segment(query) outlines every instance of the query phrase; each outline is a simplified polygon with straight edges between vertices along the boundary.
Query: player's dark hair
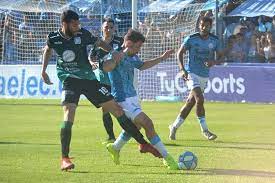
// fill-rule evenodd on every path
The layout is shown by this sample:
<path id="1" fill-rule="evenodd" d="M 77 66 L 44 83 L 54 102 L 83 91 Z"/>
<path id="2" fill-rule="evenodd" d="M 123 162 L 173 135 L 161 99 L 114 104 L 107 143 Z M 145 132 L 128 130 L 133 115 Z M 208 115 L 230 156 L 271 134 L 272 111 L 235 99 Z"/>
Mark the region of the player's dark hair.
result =
<path id="1" fill-rule="evenodd" d="M 107 17 L 103 19 L 103 24 L 104 22 L 111 23 L 115 24 L 115 22 L 112 18 L 108 17 Z"/>
<path id="2" fill-rule="evenodd" d="M 145 38 L 142 33 L 141 33 L 138 31 L 133 29 L 129 29 L 127 33 L 124 38 L 126 41 L 129 40 L 135 43 L 139 41 L 145 42 Z"/>
<path id="3" fill-rule="evenodd" d="M 66 10 L 62 12 L 61 17 L 61 22 L 65 22 L 68 23 L 72 21 L 73 20 L 79 20 L 79 15 L 75 12 L 71 10 Z"/>
<path id="4" fill-rule="evenodd" d="M 209 22 L 211 26 L 213 21 L 210 17 L 202 17 L 200 21 L 201 22 Z"/>

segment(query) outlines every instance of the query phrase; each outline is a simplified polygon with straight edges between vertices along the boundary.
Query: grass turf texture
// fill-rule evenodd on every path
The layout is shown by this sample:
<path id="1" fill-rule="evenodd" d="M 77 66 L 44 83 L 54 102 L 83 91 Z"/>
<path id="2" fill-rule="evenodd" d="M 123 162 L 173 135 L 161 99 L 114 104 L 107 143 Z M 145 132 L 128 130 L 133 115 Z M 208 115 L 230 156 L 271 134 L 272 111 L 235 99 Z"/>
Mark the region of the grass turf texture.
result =
<path id="1" fill-rule="evenodd" d="M 102 143 L 106 136 L 101 119 L 101 110 L 90 106 L 86 101 L 81 101 L 80 105 L 77 110 L 75 123 L 73 127 L 73 134 L 71 146 L 71 155 L 76 166 L 72 172 L 60 172 L 60 162 L 59 127 L 62 120 L 62 109 L 59 105 L 59 100 L 10 100 L 0 99 L 0 155 L 1 159 L 0 166 L 0 182 L 22 182 L 26 183 L 63 182 L 124 182 L 157 182 L 216 183 L 231 183 L 235 182 L 242 183 L 256 183 L 275 182 L 275 105 L 252 104 L 206 103 L 207 120 L 209 128 L 218 135 L 218 139 L 214 141 L 208 141 L 201 135 L 199 125 L 193 111 L 177 133 L 177 141 L 171 141 L 167 138 L 169 133 L 168 126 L 175 118 L 180 108 L 183 103 L 166 103 L 142 102 L 143 109 L 153 120 L 157 131 L 164 142 L 168 150 L 176 159 L 185 150 L 190 150 L 198 156 L 198 168 L 191 171 L 169 171 L 162 164 L 161 160 L 154 158 L 148 154 L 140 154 L 136 143 L 132 139 L 124 148 L 121 153 L 121 165 L 117 166 L 113 164 Z M 114 118 L 115 127 L 115 133 L 117 137 L 121 129 Z"/>

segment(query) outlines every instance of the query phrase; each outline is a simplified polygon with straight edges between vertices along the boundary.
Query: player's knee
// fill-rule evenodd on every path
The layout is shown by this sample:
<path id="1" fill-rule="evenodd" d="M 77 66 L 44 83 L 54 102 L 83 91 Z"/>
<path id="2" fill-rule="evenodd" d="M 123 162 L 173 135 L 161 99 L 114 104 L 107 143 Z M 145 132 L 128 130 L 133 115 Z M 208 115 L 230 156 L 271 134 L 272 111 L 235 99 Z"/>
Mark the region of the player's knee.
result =
<path id="1" fill-rule="evenodd" d="M 75 105 L 77 104 L 68 104 L 63 106 L 63 111 L 69 113 L 70 113 L 75 111 L 77 106 Z"/>
<path id="2" fill-rule="evenodd" d="M 138 123 L 134 122 L 134 123 L 139 130 L 142 128 L 142 125 Z"/>
<path id="3" fill-rule="evenodd" d="M 198 97 L 196 100 L 196 105 L 199 105 L 200 106 L 204 104 L 204 98 L 202 97 Z"/>
<path id="4" fill-rule="evenodd" d="M 191 106 L 192 107 L 196 102 L 194 98 L 188 98 L 186 101 L 186 105 L 189 106 Z"/>
<path id="5" fill-rule="evenodd" d="M 64 119 L 65 121 L 69 121 L 73 122 L 74 120 L 74 116 L 77 106 L 76 104 L 67 104 L 63 106 L 64 115 Z"/>
<path id="6" fill-rule="evenodd" d="M 114 109 L 113 110 L 113 115 L 116 117 L 122 116 L 124 113 L 123 109 L 118 105 L 115 105 Z"/>

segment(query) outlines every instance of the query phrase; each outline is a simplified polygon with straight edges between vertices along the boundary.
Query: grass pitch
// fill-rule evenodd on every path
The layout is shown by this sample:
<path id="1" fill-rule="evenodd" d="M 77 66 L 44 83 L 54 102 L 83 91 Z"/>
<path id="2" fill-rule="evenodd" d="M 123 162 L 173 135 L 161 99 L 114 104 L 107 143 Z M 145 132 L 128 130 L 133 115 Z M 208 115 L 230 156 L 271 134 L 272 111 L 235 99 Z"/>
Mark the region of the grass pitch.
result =
<path id="1" fill-rule="evenodd" d="M 101 119 L 101 110 L 90 106 L 86 101 L 81 101 L 77 111 L 75 123 L 73 127 L 73 134 L 71 146 L 71 155 L 76 166 L 74 170 L 67 172 L 60 172 L 60 159 L 59 126 L 62 120 L 62 110 L 58 100 L 6 100 L 0 99 L 0 183 L 19 183 L 70 182 L 74 183 L 81 182 L 114 182 L 125 183 L 146 182 L 177 183 L 181 182 L 190 183 L 256 183 L 275 182 L 275 105 L 253 104 L 206 103 L 207 122 L 210 129 L 218 135 L 218 139 L 214 142 L 205 140 L 201 134 L 199 126 L 193 111 L 178 131 L 176 141 L 169 141 L 168 136 L 168 126 L 175 118 L 180 108 L 183 103 L 166 103 L 146 102 L 142 103 L 143 109 L 153 120 L 157 131 L 171 154 L 176 158 L 185 150 L 190 150 L 198 156 L 198 168 L 191 171 L 170 171 L 163 166 L 161 160 L 155 158 L 148 154 L 140 154 L 137 149 L 137 144 L 132 139 L 121 152 L 121 165 L 115 166 L 101 143 L 106 136 Z M 121 129 L 114 118 L 115 135 L 118 136 Z"/>

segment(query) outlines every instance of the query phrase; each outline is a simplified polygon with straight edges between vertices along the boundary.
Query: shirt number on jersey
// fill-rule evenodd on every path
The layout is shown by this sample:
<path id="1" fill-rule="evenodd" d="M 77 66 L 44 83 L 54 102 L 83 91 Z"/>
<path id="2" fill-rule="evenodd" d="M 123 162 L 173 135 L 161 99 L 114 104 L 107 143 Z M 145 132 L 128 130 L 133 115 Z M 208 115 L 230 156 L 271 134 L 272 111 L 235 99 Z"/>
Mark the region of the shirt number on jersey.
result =
<path id="1" fill-rule="evenodd" d="M 110 95 L 109 91 L 104 87 L 102 87 L 99 89 L 99 93 L 100 91 L 103 95 L 108 96 Z"/>

